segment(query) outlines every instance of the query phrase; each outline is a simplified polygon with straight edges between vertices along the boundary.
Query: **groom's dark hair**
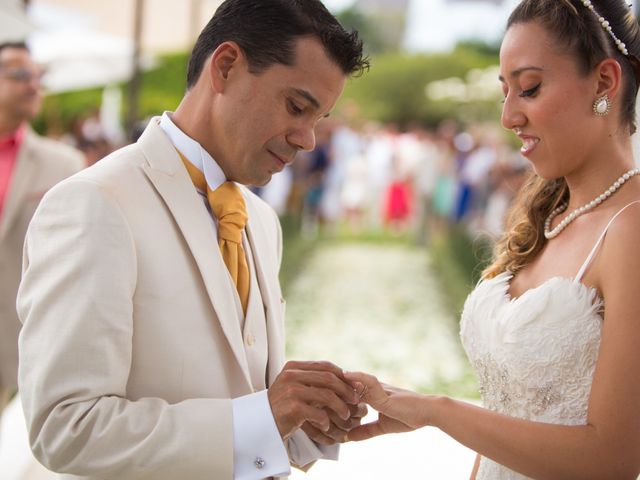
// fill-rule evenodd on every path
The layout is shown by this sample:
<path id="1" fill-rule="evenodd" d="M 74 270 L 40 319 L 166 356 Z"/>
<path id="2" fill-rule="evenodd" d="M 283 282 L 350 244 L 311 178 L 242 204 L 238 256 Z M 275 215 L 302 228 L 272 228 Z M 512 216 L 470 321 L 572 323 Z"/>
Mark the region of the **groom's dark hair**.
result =
<path id="1" fill-rule="evenodd" d="M 368 59 L 363 56 L 363 44 L 356 31 L 347 32 L 319 0 L 226 0 L 220 6 L 198 37 L 189 61 L 187 76 L 187 89 L 193 87 L 201 74 L 205 62 L 220 44 L 226 41 L 232 41 L 238 44 L 247 57 L 251 73 L 258 74 L 273 64 L 293 65 L 295 61 L 295 42 L 299 37 L 314 36 L 320 40 L 327 54 L 342 70 L 346 75 L 357 75 L 363 73 L 369 66 Z"/>

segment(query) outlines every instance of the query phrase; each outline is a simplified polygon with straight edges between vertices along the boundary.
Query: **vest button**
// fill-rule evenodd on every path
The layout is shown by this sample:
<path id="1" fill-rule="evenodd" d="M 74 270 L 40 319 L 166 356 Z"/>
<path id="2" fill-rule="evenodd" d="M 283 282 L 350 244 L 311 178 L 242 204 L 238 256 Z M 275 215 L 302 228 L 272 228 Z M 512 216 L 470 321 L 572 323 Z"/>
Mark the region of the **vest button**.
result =
<path id="1" fill-rule="evenodd" d="M 255 342 L 255 338 L 253 335 L 249 334 L 246 338 L 246 342 L 249 347 L 251 347 L 253 346 Z"/>

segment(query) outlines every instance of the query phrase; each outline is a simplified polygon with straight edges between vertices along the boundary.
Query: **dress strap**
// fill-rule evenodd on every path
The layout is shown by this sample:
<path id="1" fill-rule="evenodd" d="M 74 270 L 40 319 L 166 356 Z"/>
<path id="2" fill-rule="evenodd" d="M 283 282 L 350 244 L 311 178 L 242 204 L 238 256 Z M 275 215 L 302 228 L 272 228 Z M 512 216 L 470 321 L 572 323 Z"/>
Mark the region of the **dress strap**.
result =
<path id="1" fill-rule="evenodd" d="M 591 262 L 595 256 L 608 230 L 618 216 L 625 210 L 630 206 L 637 203 L 640 203 L 640 200 L 635 200 L 637 201 L 632 202 L 625 206 L 616 213 L 609 222 L 601 234 L 579 271 L 575 278 L 575 282 L 580 282 Z"/>

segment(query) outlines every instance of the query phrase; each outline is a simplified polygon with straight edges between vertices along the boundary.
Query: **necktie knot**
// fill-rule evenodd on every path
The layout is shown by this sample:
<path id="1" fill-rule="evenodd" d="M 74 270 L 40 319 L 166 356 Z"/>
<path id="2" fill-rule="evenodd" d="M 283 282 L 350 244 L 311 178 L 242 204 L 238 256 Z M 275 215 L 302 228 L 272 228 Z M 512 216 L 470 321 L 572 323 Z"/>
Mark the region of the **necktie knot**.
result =
<path id="1" fill-rule="evenodd" d="M 208 190 L 208 199 L 214 214 L 218 220 L 219 237 L 235 243 L 241 243 L 242 239 L 242 231 L 245 227 L 248 219 L 247 215 L 245 202 L 239 187 L 233 182 L 227 181 L 214 191 Z"/>

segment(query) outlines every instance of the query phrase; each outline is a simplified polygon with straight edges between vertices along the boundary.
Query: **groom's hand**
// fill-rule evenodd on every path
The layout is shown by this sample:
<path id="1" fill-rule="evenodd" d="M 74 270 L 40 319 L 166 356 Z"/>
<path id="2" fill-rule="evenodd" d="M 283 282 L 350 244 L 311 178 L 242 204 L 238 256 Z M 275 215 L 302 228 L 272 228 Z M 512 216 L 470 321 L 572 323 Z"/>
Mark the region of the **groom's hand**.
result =
<path id="1" fill-rule="evenodd" d="M 302 425 L 302 430 L 314 441 L 322 445 L 332 445 L 337 443 L 341 443 L 347 440 L 347 435 L 351 430 L 360 426 L 362 420 L 368 412 L 367 407 L 365 403 L 360 403 L 357 405 L 350 405 L 351 416 L 348 420 L 344 420 L 338 417 L 332 412 L 328 412 L 331 421 L 331 425 L 328 431 L 321 431 L 308 422 Z"/>
<path id="2" fill-rule="evenodd" d="M 285 440 L 306 423 L 311 425 L 320 432 L 327 434 L 332 431 L 333 419 L 339 419 L 343 422 L 348 422 L 353 414 L 349 406 L 357 406 L 359 398 L 354 390 L 344 377 L 341 369 L 328 362 L 298 362 L 292 361 L 287 363 L 282 371 L 268 390 L 268 397 L 273 415 L 281 437 Z"/>

